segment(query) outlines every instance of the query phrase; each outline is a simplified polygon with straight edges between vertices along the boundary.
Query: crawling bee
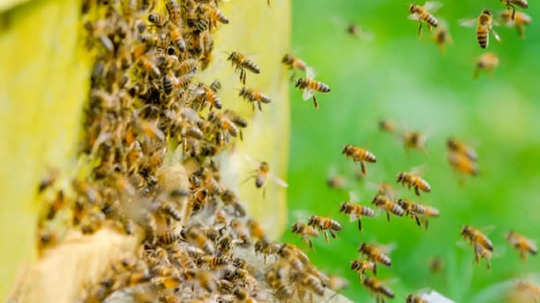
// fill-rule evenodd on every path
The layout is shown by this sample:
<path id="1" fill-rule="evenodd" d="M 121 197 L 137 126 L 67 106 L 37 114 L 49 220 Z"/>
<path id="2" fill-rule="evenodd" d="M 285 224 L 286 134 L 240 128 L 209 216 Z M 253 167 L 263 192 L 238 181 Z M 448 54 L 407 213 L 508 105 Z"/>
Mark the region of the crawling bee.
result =
<path id="1" fill-rule="evenodd" d="M 372 272 L 375 276 L 377 274 L 376 267 L 376 263 L 372 261 L 360 258 L 352 261 L 350 267 L 353 271 L 362 275 L 364 275 L 368 270 Z"/>
<path id="2" fill-rule="evenodd" d="M 357 146 L 350 144 L 348 144 L 343 147 L 342 154 L 343 154 L 347 157 L 353 159 L 354 162 L 360 162 L 363 175 L 367 175 L 367 169 L 364 162 L 376 163 L 376 159 L 375 155 L 368 151 L 364 149 Z"/>
<path id="3" fill-rule="evenodd" d="M 305 225 L 307 224 L 301 222 L 297 222 L 292 225 L 292 232 L 302 237 L 302 240 L 312 248 L 312 241 L 307 237 L 311 237 L 315 238 L 318 236 L 318 232 L 313 226 Z"/>
<path id="4" fill-rule="evenodd" d="M 428 193 L 431 192 L 431 188 L 428 182 L 423 179 L 415 174 L 414 173 L 406 172 L 401 172 L 400 174 L 399 172 L 397 179 L 397 183 L 401 183 L 403 186 L 407 186 L 410 190 L 411 187 L 415 189 L 415 193 L 419 196 L 421 191 Z"/>
<path id="5" fill-rule="evenodd" d="M 380 194 L 377 194 L 372 201 L 372 205 L 373 204 L 378 208 L 386 212 L 387 221 L 390 221 L 390 213 L 391 213 L 397 216 L 403 216 L 404 212 L 404 210 L 388 196 Z"/>
<path id="6" fill-rule="evenodd" d="M 385 301 L 384 297 L 393 298 L 394 298 L 395 295 L 393 291 L 387 286 L 386 286 L 376 279 L 371 277 L 365 277 L 362 283 L 368 290 L 376 296 L 376 299 L 378 303 L 384 303 Z"/>
<path id="7" fill-rule="evenodd" d="M 522 39 L 525 38 L 525 28 L 532 22 L 532 18 L 528 15 L 524 13 L 507 10 L 505 10 L 499 14 L 502 22 L 502 23 L 509 27 L 515 27 L 519 35 Z"/>
<path id="8" fill-rule="evenodd" d="M 323 296 L 324 294 L 325 288 L 321 282 L 322 281 L 315 276 L 315 275 L 307 273 L 301 273 L 299 276 L 300 279 L 299 284 L 298 290 L 300 297 L 301 297 L 305 296 L 300 294 L 309 293 L 314 293 L 319 296 Z"/>
<path id="9" fill-rule="evenodd" d="M 409 13 L 410 11 L 409 19 L 417 21 L 419 24 L 418 33 L 419 38 L 422 32 L 422 22 L 426 23 L 429 29 L 438 27 L 438 20 L 431 14 L 436 10 L 441 7 L 441 4 L 437 2 L 426 2 L 423 6 L 415 4 L 411 4 L 409 7 Z"/>
<path id="10" fill-rule="evenodd" d="M 311 226 L 324 233 L 325 238 L 328 243 L 328 239 L 329 240 L 328 234 L 329 232 L 332 237 L 332 238 L 336 238 L 336 236 L 335 232 L 337 232 L 341 231 L 342 227 L 338 222 L 332 219 L 326 217 L 318 216 L 311 216 L 308 220 L 308 226 Z"/>
<path id="11" fill-rule="evenodd" d="M 499 36 L 493 28 L 493 17 L 491 11 L 484 9 L 481 13 L 476 19 L 472 19 L 462 20 L 460 22 L 461 25 L 467 27 L 473 27 L 476 23 L 476 37 L 480 47 L 486 49 L 489 45 L 489 36 L 490 32 L 499 43 L 501 40 Z"/>
<path id="12" fill-rule="evenodd" d="M 375 213 L 374 213 L 373 209 L 370 208 L 366 206 L 357 204 L 353 202 L 347 201 L 341 204 L 340 208 L 340 212 L 341 212 L 349 216 L 351 220 L 357 220 L 358 222 L 358 227 L 360 231 L 362 230 L 362 226 L 361 219 L 362 216 L 369 217 L 374 217 Z"/>
<path id="13" fill-rule="evenodd" d="M 398 205 L 400 205 L 404 211 L 406 215 L 408 215 L 415 219 L 418 226 L 422 226 L 422 221 L 426 229 L 428 228 L 428 217 L 439 217 L 439 212 L 436 208 L 429 206 L 415 203 L 407 199 L 398 199 Z"/>
<path id="14" fill-rule="evenodd" d="M 299 78 L 296 82 L 295 87 L 303 91 L 303 96 L 301 97 L 305 100 L 312 98 L 315 108 L 318 108 L 318 104 L 314 92 L 328 93 L 331 89 L 328 85 L 324 83 L 319 81 L 313 80 L 314 75 L 313 72 L 308 69 L 306 72 L 306 78 Z"/>
<path id="15" fill-rule="evenodd" d="M 536 255 L 538 254 L 538 249 L 536 245 L 533 241 L 518 233 L 511 231 L 505 236 L 509 244 L 519 251 L 521 260 L 527 261 L 527 254 Z"/>
<path id="16" fill-rule="evenodd" d="M 267 241 L 267 238 L 265 233 L 261 225 L 256 221 L 252 219 L 248 219 L 247 222 L 247 226 L 250 232 L 252 238 L 254 238 L 260 240 Z"/>
<path id="17" fill-rule="evenodd" d="M 379 263 L 384 265 L 391 268 L 392 262 L 390 258 L 385 251 L 390 249 L 389 248 L 376 245 L 366 244 L 368 243 L 362 243 L 358 249 L 358 252 L 362 254 L 369 260 L 375 263 Z"/>
<path id="18" fill-rule="evenodd" d="M 210 254 L 213 254 L 214 250 L 214 248 L 213 244 L 211 240 L 207 238 L 203 231 L 198 228 L 194 227 L 191 227 L 186 230 L 185 229 L 181 231 L 181 236 L 205 251 L 206 252 Z"/>
<path id="19" fill-rule="evenodd" d="M 253 110 L 255 110 L 255 105 L 256 103 L 258 108 L 261 112 L 262 110 L 262 103 L 267 104 L 271 103 L 271 98 L 259 92 L 249 88 L 245 87 L 244 87 L 239 91 L 239 96 L 247 100 L 247 101 L 251 102 Z"/>
<path id="20" fill-rule="evenodd" d="M 491 256 L 491 252 L 493 251 L 493 245 L 490 239 L 485 235 L 477 229 L 471 226 L 466 225 L 461 228 L 461 235 L 470 242 L 474 249 L 476 262 L 478 263 L 480 258 L 484 258 L 488 261 Z M 490 266 L 488 262 L 488 268 Z"/>
<path id="21" fill-rule="evenodd" d="M 226 60 L 231 61 L 231 62 L 236 71 L 240 73 L 240 78 L 241 82 L 245 85 L 246 81 L 246 70 L 256 74 L 260 74 L 260 69 L 258 65 L 253 61 L 242 54 L 238 52 L 232 51 Z"/>
<path id="22" fill-rule="evenodd" d="M 493 71 L 499 64 L 499 58 L 494 54 L 489 52 L 483 54 L 479 56 L 477 60 L 475 69 L 473 74 L 473 78 L 477 78 L 479 75 L 481 70 L 489 73 Z"/>

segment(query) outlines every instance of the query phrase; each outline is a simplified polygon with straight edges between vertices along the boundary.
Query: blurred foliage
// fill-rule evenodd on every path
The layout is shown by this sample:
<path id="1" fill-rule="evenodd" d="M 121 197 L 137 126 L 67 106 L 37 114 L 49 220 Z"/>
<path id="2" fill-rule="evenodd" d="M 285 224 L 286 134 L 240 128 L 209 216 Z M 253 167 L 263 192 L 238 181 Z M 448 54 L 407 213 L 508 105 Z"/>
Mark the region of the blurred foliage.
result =
<path id="1" fill-rule="evenodd" d="M 370 297 L 349 268 L 351 260 L 358 257 L 357 248 L 361 242 L 395 243 L 397 247 L 391 255 L 393 262 L 392 268 L 380 268 L 380 275 L 396 292 L 396 302 L 403 302 L 407 294 L 426 287 L 435 289 L 457 302 L 505 302 L 505 289 L 499 283 L 540 271 L 540 257 L 530 258 L 528 263 L 521 263 L 518 255 L 505 241 L 504 236 L 511 228 L 536 240 L 540 239 L 540 174 L 540 90 L 538 86 L 540 65 L 540 26 L 535 20 L 540 14 L 540 8 L 533 6 L 525 12 L 532 16 L 533 22 L 526 30 L 527 39 L 521 40 L 514 29 L 502 27 L 497 29 L 503 40 L 502 45 L 492 40 L 488 50 L 500 56 L 500 66 L 491 76 L 483 74 L 476 80 L 472 79 L 475 58 L 484 52 L 476 43 L 475 29 L 459 27 L 458 19 L 476 17 L 484 7 L 498 13 L 505 7 L 497 1 L 446 2 L 436 15 L 447 21 L 454 41 L 442 55 L 427 30 L 420 41 L 417 36 L 417 23 L 407 19 L 409 3 L 404 1 L 335 1 L 315 0 L 293 2 L 293 51 L 316 69 L 318 79 L 330 84 L 332 93 L 318 96 L 320 110 L 314 110 L 310 101 L 302 102 L 301 93 L 291 88 L 292 124 L 288 198 L 290 207 L 289 224 L 312 214 L 331 216 L 345 225 L 337 239 L 326 243 L 321 237 L 309 254 L 315 263 L 330 272 L 345 276 L 352 284 L 344 293 L 356 302 L 364 302 Z M 399 190 L 399 196 L 435 206 L 441 210 L 441 218 L 432 220 L 428 231 L 418 228 L 411 218 L 394 218 L 388 223 L 382 213 L 375 219 L 365 218 L 362 232 L 339 211 L 339 204 L 348 198 L 348 190 L 356 191 L 362 204 L 369 204 L 376 191 L 369 183 L 389 182 Z M 448 136 L 455 136 L 478 148 L 481 175 L 475 178 L 461 178 L 446 163 L 445 141 Z M 460 226 L 469 224 L 482 228 L 496 227 L 489 235 L 495 246 L 492 271 L 487 271 L 485 264 L 473 265 L 473 248 L 461 245 Z M 427 143 L 428 155 L 418 151 L 405 152 L 400 141 L 377 130 L 377 121 L 382 118 L 393 120 L 403 129 L 424 131 L 429 137 Z M 369 177 L 355 182 L 353 164 L 339 153 L 347 142 L 365 147 L 377 156 L 377 164 L 368 165 Z M 396 173 L 422 165 L 433 192 L 418 197 L 395 183 Z M 326 187 L 326 178 L 332 166 L 350 179 L 350 188 L 341 192 Z M 373 41 L 357 39 L 346 34 L 345 27 L 348 22 L 356 23 L 374 33 Z M 430 274 L 428 260 L 437 256 L 444 260 L 442 273 Z M 288 231 L 283 239 L 306 246 Z"/>

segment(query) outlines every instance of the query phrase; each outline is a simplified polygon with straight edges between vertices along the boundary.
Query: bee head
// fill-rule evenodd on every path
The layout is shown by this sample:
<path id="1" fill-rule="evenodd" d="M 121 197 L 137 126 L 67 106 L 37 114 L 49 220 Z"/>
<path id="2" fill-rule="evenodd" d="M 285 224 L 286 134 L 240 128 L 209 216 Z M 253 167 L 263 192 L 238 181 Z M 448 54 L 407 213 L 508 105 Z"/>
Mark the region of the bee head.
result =
<path id="1" fill-rule="evenodd" d="M 461 230 L 461 235 L 466 235 L 470 233 L 470 229 L 468 225 L 464 225 Z"/>
<path id="2" fill-rule="evenodd" d="M 343 202 L 340 207 L 340 212 L 344 212 L 346 208 L 346 204 L 347 203 Z"/>
<path id="3" fill-rule="evenodd" d="M 414 13 L 417 9 L 417 5 L 412 3 L 411 3 L 409 7 L 409 9 L 410 13 Z"/>
<path id="4" fill-rule="evenodd" d="M 484 14 L 490 16 L 492 15 L 490 10 L 486 9 L 485 8 L 482 12 L 482 14 Z M 504 2 L 506 0 L 500 0 Z"/>

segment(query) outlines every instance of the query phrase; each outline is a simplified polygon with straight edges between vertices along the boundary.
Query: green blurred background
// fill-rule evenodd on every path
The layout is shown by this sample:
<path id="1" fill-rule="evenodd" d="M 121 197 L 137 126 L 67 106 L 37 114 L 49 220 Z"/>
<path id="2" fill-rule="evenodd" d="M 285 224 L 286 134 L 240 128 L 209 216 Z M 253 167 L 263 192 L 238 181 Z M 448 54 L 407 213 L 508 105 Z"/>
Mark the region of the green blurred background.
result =
<path id="1" fill-rule="evenodd" d="M 357 248 L 361 242 L 395 243 L 397 247 L 392 253 L 393 267 L 380 269 L 379 275 L 396 291 L 396 302 L 404 302 L 407 294 L 426 287 L 435 289 L 457 302 L 504 302 L 505 289 L 501 283 L 510 279 L 540 272 L 540 257 L 530 258 L 528 263 L 521 263 L 518 255 L 505 241 L 504 234 L 513 228 L 535 240 L 540 239 L 540 62 L 540 24 L 535 22 L 540 10 L 534 1 L 526 12 L 533 17 L 533 23 L 526 30 L 527 39 L 521 41 L 514 28 L 496 28 L 504 41 L 501 45 L 492 40 L 488 50 L 500 56 L 500 66 L 492 76 L 482 74 L 479 79 L 472 79 L 475 60 L 483 52 L 476 42 L 474 29 L 459 27 L 458 19 L 476 17 L 484 7 L 499 13 L 504 7 L 499 1 L 446 2 L 436 15 L 447 21 L 454 41 L 443 56 L 426 30 L 421 41 L 417 37 L 417 23 L 407 20 L 409 2 L 397 1 L 295 0 L 293 4 L 293 51 L 317 70 L 318 79 L 329 84 L 333 91 L 326 95 L 318 94 L 320 109 L 315 111 L 311 101 L 302 102 L 301 93 L 291 86 L 292 122 L 288 199 L 290 207 L 289 224 L 312 213 L 337 218 L 345 226 L 336 239 L 327 244 L 321 236 L 309 254 L 313 261 L 328 272 L 342 275 L 350 281 L 350 287 L 343 293 L 356 302 L 365 302 L 370 297 L 349 268 L 350 261 L 358 257 Z M 368 204 L 377 190 L 367 184 L 387 181 L 399 189 L 399 196 L 436 206 L 441 212 L 441 218 L 432 220 L 428 231 L 420 228 L 409 218 L 392 218 L 390 223 L 381 213 L 374 219 L 365 219 L 363 233 L 339 211 L 339 204 L 347 198 L 349 189 L 357 192 L 361 203 Z M 479 153 L 480 176 L 466 179 L 464 185 L 446 162 L 445 141 L 448 136 L 454 136 L 472 144 Z M 494 230 L 488 234 L 496 246 L 491 271 L 483 264 L 474 266 L 472 247 L 462 247 L 459 232 L 463 223 Z M 403 128 L 422 131 L 429 135 L 427 143 L 428 156 L 419 151 L 405 152 L 397 138 L 377 131 L 377 121 L 382 118 L 390 119 Z M 369 175 L 364 181 L 355 181 L 353 164 L 339 153 L 347 142 L 365 147 L 377 156 L 377 164 L 368 165 Z M 395 184 L 396 173 L 424 164 L 426 178 L 432 186 L 432 193 L 418 197 Z M 336 191 L 325 186 L 331 165 L 350 180 L 348 190 Z M 371 42 L 346 35 L 345 27 L 348 22 L 356 23 L 375 34 Z M 429 273 L 428 261 L 437 255 L 444 260 L 444 270 L 438 274 Z M 306 247 L 289 229 L 283 238 Z"/>

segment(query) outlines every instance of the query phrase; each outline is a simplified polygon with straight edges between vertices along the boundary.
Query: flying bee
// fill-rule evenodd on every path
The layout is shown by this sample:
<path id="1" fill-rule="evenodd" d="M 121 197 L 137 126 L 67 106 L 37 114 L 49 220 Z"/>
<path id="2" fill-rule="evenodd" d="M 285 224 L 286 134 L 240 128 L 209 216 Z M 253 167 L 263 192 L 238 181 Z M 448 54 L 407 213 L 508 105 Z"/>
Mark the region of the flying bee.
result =
<path id="1" fill-rule="evenodd" d="M 473 74 L 473 78 L 477 78 L 479 75 L 480 71 L 491 72 L 499 65 L 499 58 L 494 54 L 490 52 L 483 54 L 479 56 L 477 60 L 475 69 Z"/>
<path id="2" fill-rule="evenodd" d="M 367 30 L 356 24 L 348 24 L 346 28 L 346 32 L 351 36 L 356 38 L 360 38 L 364 39 L 369 40 L 373 39 L 373 33 Z"/>
<path id="3" fill-rule="evenodd" d="M 491 267 L 491 263 L 492 251 L 486 248 L 477 242 L 473 244 L 474 248 L 475 258 L 476 263 L 480 263 L 480 259 L 485 259 L 486 261 L 487 268 L 490 269 Z"/>
<path id="4" fill-rule="evenodd" d="M 388 120 L 380 120 L 378 123 L 379 130 L 382 131 L 386 132 L 393 133 L 396 131 L 396 126 L 392 121 Z"/>
<path id="5" fill-rule="evenodd" d="M 301 222 L 297 222 L 292 225 L 292 232 L 302 237 L 302 240 L 312 248 L 312 241 L 307 237 L 311 237 L 315 238 L 318 237 L 318 231 L 313 227 Z"/>
<path id="6" fill-rule="evenodd" d="M 417 21 L 419 23 L 418 34 L 419 38 L 422 33 L 422 24 L 424 21 L 427 25 L 429 30 L 433 28 L 437 28 L 439 21 L 431 14 L 442 6 L 440 2 L 426 2 L 423 6 L 412 3 L 409 7 L 409 13 L 410 11 L 409 19 Z"/>
<path id="7" fill-rule="evenodd" d="M 468 157 L 470 160 L 475 161 L 477 160 L 477 155 L 476 151 L 465 143 L 456 139 L 452 138 L 448 138 L 447 141 L 447 149 L 450 151 L 459 153 L 464 155 Z"/>
<path id="8" fill-rule="evenodd" d="M 198 9 L 201 11 L 205 12 L 208 17 L 209 21 L 209 26 L 211 29 L 217 27 L 217 23 L 227 24 L 229 23 L 229 19 L 225 16 L 225 14 L 216 7 L 213 5 L 206 4 L 204 5 L 199 5 Z"/>
<path id="9" fill-rule="evenodd" d="M 471 226 L 466 225 L 461 228 L 461 235 L 470 242 L 474 249 L 475 253 L 475 258 L 478 264 L 480 257 L 485 258 L 488 260 L 491 255 L 490 254 L 493 250 L 493 245 L 490 239 L 478 229 Z"/>
<path id="10" fill-rule="evenodd" d="M 339 175 L 335 174 L 337 175 L 329 176 L 327 179 L 327 184 L 330 188 L 337 189 L 344 189 L 347 184 L 347 182 L 345 178 L 343 176 Z"/>
<path id="11" fill-rule="evenodd" d="M 427 139 L 425 135 L 418 131 L 407 131 L 402 134 L 402 138 L 404 145 L 405 150 L 407 150 L 411 148 L 413 149 L 417 149 L 422 150 L 425 154 L 426 152 L 425 144 Z"/>
<path id="12" fill-rule="evenodd" d="M 375 263 L 379 263 L 384 265 L 391 268 L 392 263 L 391 258 L 387 255 L 392 249 L 394 245 L 388 245 L 384 246 L 368 244 L 363 242 L 358 249 L 358 252 L 362 254 L 369 260 Z"/>
<path id="13" fill-rule="evenodd" d="M 428 266 L 431 273 L 437 273 L 441 272 L 444 268 L 444 261 L 439 257 L 433 257 L 429 262 L 429 266 Z"/>
<path id="14" fill-rule="evenodd" d="M 406 215 L 408 215 L 415 219 L 418 226 L 422 226 L 422 221 L 426 229 L 428 228 L 428 218 L 433 217 L 439 217 L 439 212 L 435 207 L 415 203 L 407 199 L 398 199 L 398 205 L 400 205 L 404 211 Z"/>
<path id="15" fill-rule="evenodd" d="M 308 71 L 310 68 L 305 62 L 297 57 L 293 54 L 288 53 L 287 55 L 286 53 L 282 59 L 282 63 L 287 66 L 291 69 L 296 70 L 302 71 L 308 73 L 308 72 L 312 73 L 312 71 Z"/>
<path id="16" fill-rule="evenodd" d="M 380 281 L 374 278 L 366 276 L 362 282 L 363 285 L 372 293 L 376 296 L 376 301 L 379 303 L 383 303 L 385 302 L 384 297 L 393 298 L 394 298 L 395 294 L 394 293 L 389 287 L 385 285 Z"/>
<path id="17" fill-rule="evenodd" d="M 258 65 L 252 60 L 248 58 L 244 55 L 238 52 L 233 51 L 228 56 L 227 60 L 231 62 L 236 71 L 240 73 L 240 78 L 241 82 L 245 85 L 246 81 L 246 70 L 256 74 L 260 74 L 260 69 Z"/>
<path id="18" fill-rule="evenodd" d="M 450 165 L 456 170 L 462 173 L 474 176 L 478 175 L 479 171 L 478 167 L 475 161 L 471 160 L 470 158 L 463 154 L 455 152 L 450 152 L 447 157 Z"/>
<path id="19" fill-rule="evenodd" d="M 476 37 L 479 44 L 481 48 L 487 48 L 489 44 L 489 34 L 491 33 L 498 42 L 502 42 L 499 36 L 493 28 L 494 24 L 493 17 L 491 11 L 484 9 L 481 13 L 476 19 L 460 20 L 460 25 L 467 27 L 473 27 L 476 23 Z"/>
<path id="20" fill-rule="evenodd" d="M 536 245 L 533 241 L 518 233 L 511 231 L 505 236 L 509 244 L 519 251 L 521 260 L 527 261 L 527 254 L 536 255 L 538 254 L 538 249 Z"/>
<path id="21" fill-rule="evenodd" d="M 265 161 L 257 162 L 247 155 L 245 155 L 246 160 L 256 167 L 252 175 L 247 178 L 244 182 L 250 180 L 248 179 L 255 178 L 255 184 L 256 188 L 263 188 L 263 196 L 265 196 L 265 192 L 266 186 L 268 179 L 270 179 L 280 187 L 287 187 L 288 185 L 287 183 L 270 172 L 270 168 L 269 164 Z"/>
<path id="22" fill-rule="evenodd" d="M 409 294 L 406 299 L 406 303 L 429 303 L 429 302 L 425 300 L 421 297 L 419 295 Z"/>
<path id="23" fill-rule="evenodd" d="M 256 103 L 258 108 L 261 112 L 262 110 L 262 103 L 267 104 L 271 103 L 271 98 L 255 90 L 245 87 L 244 87 L 240 89 L 239 96 L 245 99 L 250 102 L 251 102 L 253 110 L 255 110 L 255 105 Z"/>
<path id="24" fill-rule="evenodd" d="M 526 0 L 501 0 L 501 3 L 505 4 L 507 10 L 512 10 L 511 18 L 513 21 L 516 17 L 516 10 L 515 8 L 516 6 L 520 8 L 527 9 L 528 7 L 528 1 Z"/>
<path id="25" fill-rule="evenodd" d="M 445 53 L 446 49 L 446 45 L 451 44 L 453 40 L 450 34 L 448 27 L 445 23 L 441 21 L 441 25 L 437 27 L 433 34 L 433 39 L 435 43 L 439 48 L 442 53 Z"/>
<path id="26" fill-rule="evenodd" d="M 362 216 L 367 217 L 374 217 L 375 213 L 374 213 L 373 209 L 370 208 L 366 206 L 357 204 L 351 201 L 345 201 L 347 202 L 343 202 L 340 206 L 340 212 L 341 212 L 349 216 L 351 220 L 357 220 L 358 222 L 358 227 L 361 232 L 362 229 L 362 225 L 361 220 Z"/>
<path id="27" fill-rule="evenodd" d="M 341 231 L 342 227 L 338 222 L 332 219 L 326 217 L 318 216 L 311 216 L 308 220 L 308 226 L 311 226 L 323 233 L 327 242 L 329 241 L 328 233 L 333 237 L 331 238 L 336 238 L 336 236 L 335 232 L 337 232 Z"/>
<path id="28" fill-rule="evenodd" d="M 532 22 L 532 18 L 528 15 L 524 13 L 520 12 L 510 12 L 510 10 L 505 10 L 500 13 L 500 16 L 502 23 L 509 27 L 515 27 L 519 35 L 522 39 L 525 38 L 525 28 Z M 512 13 L 514 15 L 512 18 Z"/>
<path id="29" fill-rule="evenodd" d="M 306 69 L 306 78 L 298 78 L 296 81 L 295 87 L 303 91 L 302 99 L 305 100 L 312 98 L 315 108 L 318 108 L 318 104 L 314 92 L 327 93 L 331 91 L 330 87 L 326 84 L 322 82 L 314 80 L 314 73 L 310 69 Z"/>
<path id="30" fill-rule="evenodd" d="M 397 216 L 403 216 L 404 212 L 404 210 L 388 196 L 380 194 L 378 194 L 373 198 L 372 202 L 376 207 L 386 212 L 387 221 L 390 221 L 390 213 L 391 213 Z"/>
<path id="31" fill-rule="evenodd" d="M 359 258 L 352 261 L 350 267 L 353 271 L 362 275 L 364 275 L 367 271 L 371 271 L 375 275 L 377 274 L 376 267 L 376 263 L 372 261 L 360 258 Z"/>
<path id="32" fill-rule="evenodd" d="M 420 191 L 426 192 L 427 193 L 431 192 L 431 188 L 428 182 L 423 179 L 414 173 L 408 172 L 400 172 L 398 175 L 397 179 L 397 183 L 401 183 L 403 186 L 407 186 L 410 190 L 411 187 L 415 189 L 415 191 L 416 195 L 420 196 Z"/>
<path id="33" fill-rule="evenodd" d="M 360 162 L 363 175 L 367 175 L 367 169 L 364 162 L 376 163 L 376 158 L 374 154 L 364 149 L 357 146 L 350 144 L 346 144 L 343 149 L 342 152 L 347 158 L 351 158 L 354 162 Z"/>

